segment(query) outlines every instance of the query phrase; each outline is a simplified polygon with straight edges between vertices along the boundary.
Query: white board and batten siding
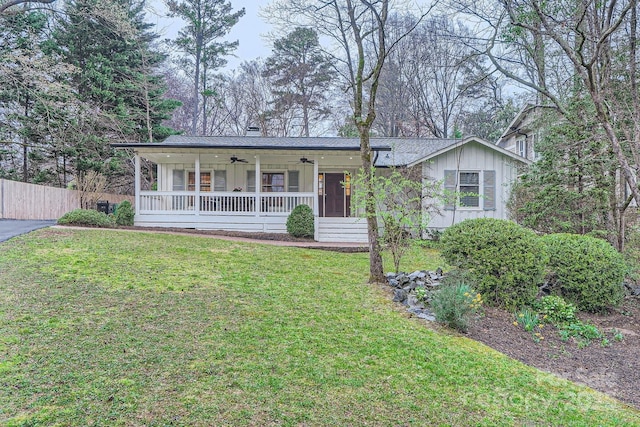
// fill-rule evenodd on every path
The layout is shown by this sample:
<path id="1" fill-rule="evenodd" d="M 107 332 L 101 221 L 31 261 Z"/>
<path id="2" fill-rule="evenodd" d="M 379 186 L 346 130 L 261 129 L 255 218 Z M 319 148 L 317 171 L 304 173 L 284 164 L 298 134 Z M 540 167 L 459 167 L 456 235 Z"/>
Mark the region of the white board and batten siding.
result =
<path id="1" fill-rule="evenodd" d="M 442 215 L 433 214 L 428 224 L 428 228 L 441 230 L 467 219 L 487 217 L 502 219 L 508 218 L 508 212 L 506 206 L 511 185 L 517 179 L 517 162 L 502 153 L 472 141 L 460 147 L 445 152 L 423 163 L 423 175 L 442 182 L 446 189 L 451 183 L 444 179 L 449 178 L 453 172 L 457 183 L 460 172 L 475 172 L 479 174 L 480 207 L 447 206 L 442 211 Z M 491 192 L 495 193 L 495 197 L 491 198 Z"/>

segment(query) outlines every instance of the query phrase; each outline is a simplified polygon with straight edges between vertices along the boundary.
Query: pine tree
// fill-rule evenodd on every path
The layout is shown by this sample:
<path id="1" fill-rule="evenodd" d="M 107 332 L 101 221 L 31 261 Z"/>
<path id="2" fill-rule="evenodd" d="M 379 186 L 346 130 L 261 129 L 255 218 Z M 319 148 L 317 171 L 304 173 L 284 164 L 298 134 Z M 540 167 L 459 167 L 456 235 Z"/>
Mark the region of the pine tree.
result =
<path id="1" fill-rule="evenodd" d="M 203 135 L 207 130 L 207 99 L 214 94 L 210 86 L 215 71 L 226 64 L 224 57 L 236 49 L 238 42 L 220 41 L 231 29 L 245 13 L 244 8 L 232 13 L 232 5 L 224 0 L 186 0 L 182 1 L 168 0 L 167 4 L 171 17 L 178 17 L 186 21 L 186 26 L 179 31 L 178 37 L 171 43 L 182 52 L 183 56 L 179 62 L 184 71 L 192 78 L 192 117 L 191 134 L 196 135 L 200 116 L 202 120 Z"/>
<path id="2" fill-rule="evenodd" d="M 272 55 L 266 60 L 264 75 L 271 79 L 274 87 L 274 107 L 275 113 L 289 110 L 293 108 L 299 110 L 301 129 L 301 134 L 308 137 L 310 133 L 310 121 L 319 121 L 326 118 L 331 113 L 327 105 L 327 92 L 336 74 L 329 59 L 322 51 L 320 47 L 317 32 L 310 28 L 298 27 L 284 37 L 275 41 Z"/>

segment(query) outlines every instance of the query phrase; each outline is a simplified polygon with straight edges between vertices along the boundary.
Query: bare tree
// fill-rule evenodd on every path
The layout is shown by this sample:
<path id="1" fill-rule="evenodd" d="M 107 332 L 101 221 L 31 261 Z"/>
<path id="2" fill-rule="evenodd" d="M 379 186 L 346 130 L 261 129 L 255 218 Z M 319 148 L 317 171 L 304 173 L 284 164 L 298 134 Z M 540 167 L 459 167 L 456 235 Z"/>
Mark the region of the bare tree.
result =
<path id="1" fill-rule="evenodd" d="M 637 0 L 606 0 L 597 2 L 589 0 L 559 0 L 552 2 L 533 0 L 522 1 L 503 0 L 499 2 L 478 2 L 459 1 L 455 2 L 462 12 L 470 14 L 490 30 L 486 43 L 485 52 L 495 68 L 518 84 L 535 91 L 547 102 L 552 104 L 565 118 L 572 117 L 567 110 L 567 98 L 563 96 L 562 87 L 570 89 L 574 96 L 585 96 L 593 105 L 597 122 L 606 135 L 610 149 L 614 154 L 623 178 L 627 183 L 633 199 L 640 204 L 640 191 L 636 177 L 640 171 L 640 96 L 637 89 Z M 555 74 L 548 71 L 551 63 L 555 63 Z M 519 65 L 526 73 L 515 70 L 514 64 Z M 555 81 L 550 81 L 549 77 L 556 77 Z"/>
<path id="2" fill-rule="evenodd" d="M 9 9 L 15 6 L 31 4 L 35 3 L 44 5 L 45 4 L 52 4 L 57 0 L 8 0 L 0 3 L 0 14 L 5 13 L 10 13 Z"/>
<path id="3" fill-rule="evenodd" d="M 333 42 L 326 51 L 332 58 L 338 72 L 351 96 L 352 118 L 360 137 L 360 148 L 362 168 L 365 175 L 363 190 L 368 201 L 365 209 L 367 218 L 370 262 L 370 282 L 378 282 L 384 280 L 381 252 L 378 237 L 378 224 L 374 199 L 374 174 L 370 135 L 376 116 L 376 100 L 382 71 L 389 54 L 395 45 L 416 27 L 408 28 L 406 32 L 391 40 L 387 32 L 391 0 L 281 0 L 267 9 L 267 13 L 273 20 L 291 26 L 290 17 L 295 16 L 297 20 L 306 18 L 306 24 L 317 29 L 319 33 Z M 422 13 L 417 21 L 417 25 L 427 13 Z"/>

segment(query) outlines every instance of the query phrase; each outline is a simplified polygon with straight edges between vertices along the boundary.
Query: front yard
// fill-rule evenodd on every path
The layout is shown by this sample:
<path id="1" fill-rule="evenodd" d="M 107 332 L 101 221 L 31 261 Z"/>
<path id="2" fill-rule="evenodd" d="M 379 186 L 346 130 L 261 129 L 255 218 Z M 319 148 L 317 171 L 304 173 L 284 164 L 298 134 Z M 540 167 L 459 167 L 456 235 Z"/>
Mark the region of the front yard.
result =
<path id="1" fill-rule="evenodd" d="M 95 230 L 46 229 L 0 244 L 0 424 L 11 426 L 50 425 L 256 425 L 640 425 L 640 413 L 601 394 L 527 367 L 469 339 L 436 333 L 392 303 L 385 289 L 367 285 L 367 254 L 349 254 L 228 242 L 209 238 Z M 438 267 L 439 261 L 427 250 L 407 258 L 406 270 Z"/>

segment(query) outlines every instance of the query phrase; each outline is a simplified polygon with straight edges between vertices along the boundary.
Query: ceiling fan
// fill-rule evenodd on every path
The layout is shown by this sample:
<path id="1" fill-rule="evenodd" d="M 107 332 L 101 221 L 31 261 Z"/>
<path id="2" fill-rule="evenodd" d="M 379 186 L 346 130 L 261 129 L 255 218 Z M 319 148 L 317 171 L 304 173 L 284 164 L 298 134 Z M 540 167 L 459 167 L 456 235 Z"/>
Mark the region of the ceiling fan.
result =
<path id="1" fill-rule="evenodd" d="M 231 155 L 230 160 L 232 164 L 237 162 L 242 163 L 247 163 L 249 162 L 245 159 L 241 159 L 236 156 L 232 156 Z"/>
<path id="2" fill-rule="evenodd" d="M 313 164 L 314 164 L 314 161 L 305 157 L 301 157 L 300 160 L 300 162 L 304 164 L 304 163 Z"/>

